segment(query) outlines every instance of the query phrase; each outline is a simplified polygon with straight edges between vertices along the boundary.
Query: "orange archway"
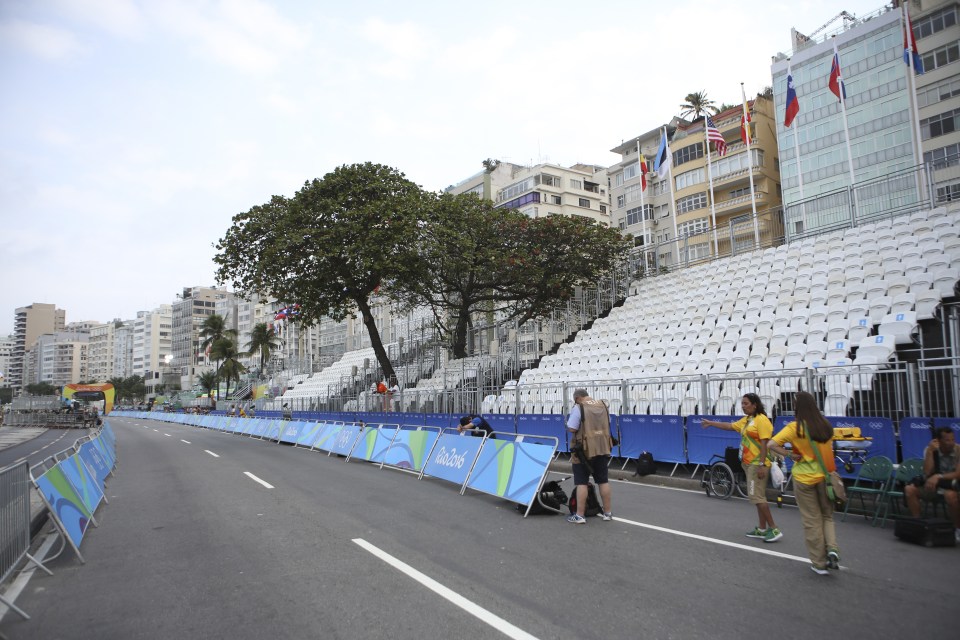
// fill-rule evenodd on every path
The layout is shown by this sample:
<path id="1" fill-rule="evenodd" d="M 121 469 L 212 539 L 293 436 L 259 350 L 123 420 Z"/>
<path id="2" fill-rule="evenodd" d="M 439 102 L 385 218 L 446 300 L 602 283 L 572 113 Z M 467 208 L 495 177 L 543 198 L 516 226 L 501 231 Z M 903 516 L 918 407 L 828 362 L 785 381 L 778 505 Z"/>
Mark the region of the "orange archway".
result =
<path id="1" fill-rule="evenodd" d="M 104 400 L 104 406 L 103 413 L 108 414 L 112 411 L 115 394 L 115 390 L 112 384 L 108 383 L 101 384 L 70 384 L 63 387 L 62 397 L 66 399 L 75 398 L 95 401 L 100 400 Z"/>

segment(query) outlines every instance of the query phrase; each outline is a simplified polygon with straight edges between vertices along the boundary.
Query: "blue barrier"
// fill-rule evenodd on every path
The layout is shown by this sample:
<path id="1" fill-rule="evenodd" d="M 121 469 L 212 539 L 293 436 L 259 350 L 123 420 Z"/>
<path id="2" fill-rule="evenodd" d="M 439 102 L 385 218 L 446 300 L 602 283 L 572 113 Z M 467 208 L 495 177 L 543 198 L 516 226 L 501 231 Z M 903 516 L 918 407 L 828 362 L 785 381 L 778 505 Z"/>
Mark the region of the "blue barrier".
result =
<path id="1" fill-rule="evenodd" d="M 516 432 L 520 434 L 527 434 L 557 438 L 558 443 L 558 451 L 569 452 L 569 448 L 564 420 L 564 416 L 557 414 L 521 414 L 517 416 Z"/>
<path id="2" fill-rule="evenodd" d="M 104 497 L 103 492 L 91 471 L 87 467 L 79 455 L 75 453 L 59 463 L 64 475 L 71 484 L 92 518 Z"/>
<path id="3" fill-rule="evenodd" d="M 102 490 L 105 486 L 105 482 L 110 473 L 110 468 L 104 456 L 92 441 L 87 441 L 80 446 L 78 453 L 88 466 L 93 471 L 98 484 Z"/>
<path id="4" fill-rule="evenodd" d="M 351 453 L 350 459 L 359 459 L 374 463 L 382 463 L 385 454 L 399 430 L 399 425 L 381 425 L 375 426 L 369 425 L 365 428 L 364 433 Z"/>
<path id="5" fill-rule="evenodd" d="M 307 422 L 301 427 L 295 446 L 308 448 L 312 447 L 324 423 L 316 422 Z"/>
<path id="6" fill-rule="evenodd" d="M 954 417 L 950 417 L 948 418 L 933 418 L 933 424 L 934 428 L 942 427 L 947 426 L 951 427 L 955 432 L 960 430 L 960 418 Z"/>
<path id="7" fill-rule="evenodd" d="M 330 443 L 329 453 L 346 456 L 350 455 L 358 440 L 363 429 L 360 425 L 354 424 L 342 425 Z"/>
<path id="8" fill-rule="evenodd" d="M 402 425 L 386 452 L 383 461 L 384 465 L 404 469 L 421 471 L 440 434 L 440 430 L 437 428 L 418 425 Z"/>
<path id="9" fill-rule="evenodd" d="M 549 465 L 555 453 L 557 444 L 553 441 L 550 445 L 524 440 L 525 435 L 517 435 L 515 441 L 503 439 L 484 439 L 482 447 L 467 482 L 467 487 L 475 490 L 529 506 L 535 498 Z"/>
<path id="10" fill-rule="evenodd" d="M 517 433 L 516 422 L 515 416 L 511 414 L 482 414 L 495 432 Z"/>
<path id="11" fill-rule="evenodd" d="M 440 434 L 421 475 L 435 477 L 458 485 L 463 486 L 467 479 L 483 443 L 485 439 L 447 431 Z"/>
<path id="12" fill-rule="evenodd" d="M 291 444 L 296 444 L 300 434 L 301 429 L 305 427 L 307 423 L 299 422 L 285 422 L 281 421 L 282 425 L 282 432 L 279 441 Z"/>
<path id="13" fill-rule="evenodd" d="M 436 427 L 443 429 L 460 424 L 451 414 L 427 413 L 424 416 L 424 425 L 429 426 Z"/>
<path id="14" fill-rule="evenodd" d="M 620 456 L 627 458 L 637 458 L 642 451 L 649 451 L 657 461 L 685 464 L 687 459 L 684 443 L 683 419 L 678 416 L 638 415 L 619 415 L 618 420 L 620 435 Z"/>
<path id="15" fill-rule="evenodd" d="M 81 563 L 85 562 L 79 550 L 82 539 L 92 519 L 92 515 L 86 507 L 80 497 L 67 479 L 59 465 L 55 465 L 38 478 L 33 480 L 52 517 L 72 547 Z"/>
<path id="16" fill-rule="evenodd" d="M 687 417 L 687 456 L 690 463 L 703 465 L 710 464 L 710 458 L 716 454 L 723 456 L 726 447 L 730 446 L 739 448 L 741 440 L 741 435 L 737 432 L 723 430 L 710 427 L 704 429 L 701 424 L 702 419 L 707 419 L 722 422 L 735 422 L 743 416 L 728 416 L 697 415 Z"/>
<path id="17" fill-rule="evenodd" d="M 910 458 L 923 458 L 925 449 L 933 437 L 933 430 L 930 418 L 922 417 L 908 417 L 900 420 L 899 431 L 899 436 L 901 444 L 901 451 L 903 460 Z"/>
<path id="18" fill-rule="evenodd" d="M 863 437 L 872 437 L 871 446 L 867 449 L 868 458 L 879 455 L 885 456 L 893 461 L 897 460 L 896 438 L 892 421 L 888 418 L 866 417 L 837 417 L 827 416 L 827 420 L 836 428 L 841 427 L 859 427 Z"/>

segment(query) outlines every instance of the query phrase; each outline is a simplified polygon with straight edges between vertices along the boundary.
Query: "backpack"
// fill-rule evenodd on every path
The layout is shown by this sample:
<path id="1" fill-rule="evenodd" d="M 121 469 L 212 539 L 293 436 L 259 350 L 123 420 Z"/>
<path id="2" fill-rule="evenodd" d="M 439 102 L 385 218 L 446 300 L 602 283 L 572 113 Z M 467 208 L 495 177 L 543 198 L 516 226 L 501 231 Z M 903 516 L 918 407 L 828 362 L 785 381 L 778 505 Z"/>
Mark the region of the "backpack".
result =
<path id="1" fill-rule="evenodd" d="M 652 454 L 648 451 L 643 451 L 638 457 L 636 462 L 637 466 L 636 471 L 634 475 L 641 476 L 656 474 L 657 470 L 655 461 Z"/>
<path id="2" fill-rule="evenodd" d="M 584 513 L 584 517 L 593 517 L 601 513 L 602 509 L 599 500 L 596 486 L 592 483 L 587 483 L 587 498 Z M 568 506 L 571 514 L 577 513 L 578 501 L 575 487 L 573 492 L 568 501 Z"/>

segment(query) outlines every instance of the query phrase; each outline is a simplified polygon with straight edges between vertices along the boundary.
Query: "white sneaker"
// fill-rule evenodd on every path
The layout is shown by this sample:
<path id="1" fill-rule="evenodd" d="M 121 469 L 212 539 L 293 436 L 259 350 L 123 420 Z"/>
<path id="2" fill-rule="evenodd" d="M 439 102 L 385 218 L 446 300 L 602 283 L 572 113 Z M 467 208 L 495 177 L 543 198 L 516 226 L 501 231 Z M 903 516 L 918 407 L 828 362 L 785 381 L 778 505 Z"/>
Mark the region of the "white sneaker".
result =
<path id="1" fill-rule="evenodd" d="M 605 512 L 601 514 L 601 516 L 603 521 L 612 521 L 613 517 L 611 512 Z"/>
<path id="2" fill-rule="evenodd" d="M 818 575 L 824 576 L 829 575 L 829 571 L 825 568 L 819 568 L 813 565 L 810 566 L 810 567 L 812 571 Z"/>

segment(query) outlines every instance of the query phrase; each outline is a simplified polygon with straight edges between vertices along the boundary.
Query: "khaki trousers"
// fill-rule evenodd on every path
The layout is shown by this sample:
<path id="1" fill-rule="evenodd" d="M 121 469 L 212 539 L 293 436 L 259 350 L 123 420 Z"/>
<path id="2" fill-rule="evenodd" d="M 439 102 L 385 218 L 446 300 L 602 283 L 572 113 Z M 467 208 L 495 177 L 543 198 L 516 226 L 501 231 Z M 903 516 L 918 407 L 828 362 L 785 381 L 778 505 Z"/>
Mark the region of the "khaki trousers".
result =
<path id="1" fill-rule="evenodd" d="M 809 485 L 794 481 L 795 496 L 797 505 L 800 513 L 808 555 L 813 565 L 818 568 L 826 568 L 826 556 L 827 550 L 838 550 L 833 519 L 833 505 L 827 496 L 825 483 L 822 481 L 815 485 Z"/>

